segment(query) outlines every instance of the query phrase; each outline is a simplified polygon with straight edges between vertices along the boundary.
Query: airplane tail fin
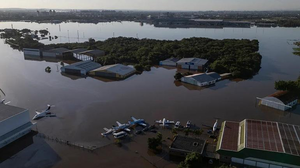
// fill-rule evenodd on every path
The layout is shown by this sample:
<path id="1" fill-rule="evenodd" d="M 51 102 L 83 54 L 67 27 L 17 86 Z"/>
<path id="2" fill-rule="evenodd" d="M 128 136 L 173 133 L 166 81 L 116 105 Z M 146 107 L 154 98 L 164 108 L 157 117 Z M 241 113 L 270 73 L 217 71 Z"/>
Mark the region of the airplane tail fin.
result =
<path id="1" fill-rule="evenodd" d="M 116 122 L 118 125 L 119 126 L 123 125 L 119 122 L 117 120 Z"/>
<path id="2" fill-rule="evenodd" d="M 131 117 L 133 121 L 137 121 L 137 119 L 135 117 Z"/>

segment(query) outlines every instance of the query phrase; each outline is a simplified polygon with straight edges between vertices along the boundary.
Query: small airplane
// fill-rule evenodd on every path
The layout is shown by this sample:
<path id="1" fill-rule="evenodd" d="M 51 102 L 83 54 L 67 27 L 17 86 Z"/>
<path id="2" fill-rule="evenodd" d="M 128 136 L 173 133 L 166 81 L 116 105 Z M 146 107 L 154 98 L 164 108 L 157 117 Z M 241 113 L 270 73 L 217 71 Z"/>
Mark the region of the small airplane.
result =
<path id="1" fill-rule="evenodd" d="M 113 130 L 114 128 L 115 132 L 119 132 L 124 130 L 125 131 L 129 132 L 132 130 L 129 129 L 130 125 L 131 124 L 121 124 L 121 123 L 117 121 L 115 122 L 119 125 L 117 126 L 113 126 Z"/>
<path id="2" fill-rule="evenodd" d="M 136 119 L 135 117 L 131 117 L 133 121 L 134 122 L 129 121 L 129 124 L 134 125 L 139 125 L 144 127 L 148 126 L 147 125 L 144 120 L 145 119 Z"/>
<path id="3" fill-rule="evenodd" d="M 212 130 L 214 134 L 217 130 L 218 128 L 218 119 L 216 119 L 216 121 L 213 126 L 213 130 Z"/>
<path id="4" fill-rule="evenodd" d="M 115 131 L 113 134 L 114 138 L 119 139 L 124 137 L 128 135 L 127 134 L 125 131 L 121 131 L 116 133 Z"/>
<path id="5" fill-rule="evenodd" d="M 102 128 L 107 132 L 101 133 L 102 136 L 106 136 L 112 133 L 113 133 L 114 129 Z"/>
<path id="6" fill-rule="evenodd" d="M 177 128 L 181 127 L 180 126 L 180 121 L 178 121 L 176 122 L 174 127 Z"/>
<path id="7" fill-rule="evenodd" d="M 186 126 L 186 128 L 190 128 L 191 126 L 191 121 L 187 121 L 185 128 Z"/>
<path id="8" fill-rule="evenodd" d="M 216 120 L 212 127 L 210 126 L 204 125 L 204 124 L 202 125 L 209 128 L 212 129 L 208 131 L 208 133 L 212 133 L 212 134 L 216 133 L 217 130 L 219 130 L 218 123 L 218 119 L 216 119 Z"/>
<path id="9" fill-rule="evenodd" d="M 10 103 L 10 101 L 8 102 L 4 102 L 7 100 L 3 99 L 1 100 L 1 104 L 2 104 L 6 105 Z"/>
<path id="10" fill-rule="evenodd" d="M 167 121 L 164 117 L 163 120 L 154 121 L 157 123 L 161 126 L 165 127 L 171 125 L 169 124 L 173 124 L 176 122 L 168 120 Z"/>
<path id="11" fill-rule="evenodd" d="M 41 112 L 36 111 L 36 114 L 33 118 L 33 120 L 35 120 L 45 117 L 55 117 L 56 115 L 50 112 L 51 107 L 54 107 L 50 105 L 49 105 L 46 107 L 48 108 Z"/>

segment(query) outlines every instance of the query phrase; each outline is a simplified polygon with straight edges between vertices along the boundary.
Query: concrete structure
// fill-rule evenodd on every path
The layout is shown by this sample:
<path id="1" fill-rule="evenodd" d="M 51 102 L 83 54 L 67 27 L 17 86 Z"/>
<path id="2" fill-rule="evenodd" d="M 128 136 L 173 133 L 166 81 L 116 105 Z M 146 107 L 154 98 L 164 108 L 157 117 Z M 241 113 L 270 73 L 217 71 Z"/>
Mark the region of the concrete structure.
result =
<path id="1" fill-rule="evenodd" d="M 298 101 L 298 96 L 293 93 L 286 91 L 280 91 L 268 96 L 261 99 L 259 97 L 260 101 L 260 104 L 273 108 L 280 110 L 285 111 L 292 108 L 293 107 L 297 105 Z"/>
<path id="2" fill-rule="evenodd" d="M 203 153 L 206 142 L 206 140 L 201 140 L 203 139 L 189 137 L 181 136 L 176 136 L 173 141 L 170 147 L 170 151 L 169 154 L 172 155 L 181 157 L 185 157 L 188 154 L 192 152 L 197 152 L 200 154 L 202 154 Z"/>
<path id="3" fill-rule="evenodd" d="M 300 126 L 276 122 L 270 121 L 252 120 L 246 119 L 241 122 L 224 121 L 221 127 L 216 151 L 221 155 L 221 160 L 226 160 L 239 165 L 267 168 L 287 168 L 285 167 L 300 168 Z"/>
<path id="4" fill-rule="evenodd" d="M 29 114 L 28 110 L 21 108 L 13 106 L 8 105 L 0 104 L 0 148 L 1 148 L 5 146 L 30 132 L 33 125 L 33 124 L 30 120 Z"/>
<path id="5" fill-rule="evenodd" d="M 83 62 L 79 62 L 62 67 L 61 70 L 62 72 L 71 74 L 80 75 L 87 75 L 87 73 L 91 71 L 100 67 L 101 67 L 101 64 L 91 61 L 81 61 Z"/>
<path id="6" fill-rule="evenodd" d="M 28 55 L 37 57 L 41 57 L 41 51 L 38 49 L 27 48 L 23 48 L 24 55 Z"/>
<path id="7" fill-rule="evenodd" d="M 221 78 L 219 74 L 215 73 L 209 73 L 211 74 L 205 73 L 199 73 L 201 74 L 196 74 L 182 77 L 181 80 L 183 82 L 198 86 L 207 86 L 215 84 L 218 80 L 221 80 Z"/>
<path id="8" fill-rule="evenodd" d="M 95 69 L 88 73 L 91 75 L 102 77 L 114 78 L 118 78 L 122 79 L 126 78 L 131 75 L 135 73 L 137 71 L 134 68 L 127 66 L 119 64 L 115 64 L 113 65 L 109 65 L 101 67 L 97 69 Z"/>
<path id="9" fill-rule="evenodd" d="M 205 67 L 208 61 L 209 60 L 197 58 L 184 58 L 178 61 L 177 62 L 177 67 L 179 68 L 191 70 L 204 70 Z"/>
<path id="10" fill-rule="evenodd" d="M 159 62 L 159 65 L 162 66 L 172 66 L 176 67 L 177 63 L 178 60 L 179 62 L 179 58 L 170 58 Z"/>

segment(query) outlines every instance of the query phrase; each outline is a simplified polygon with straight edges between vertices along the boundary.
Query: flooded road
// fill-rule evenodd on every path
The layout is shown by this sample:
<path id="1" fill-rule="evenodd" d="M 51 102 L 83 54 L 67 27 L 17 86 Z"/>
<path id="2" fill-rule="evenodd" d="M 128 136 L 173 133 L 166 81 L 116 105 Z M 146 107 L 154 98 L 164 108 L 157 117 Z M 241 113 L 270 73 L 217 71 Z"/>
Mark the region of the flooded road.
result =
<path id="1" fill-rule="evenodd" d="M 125 80 L 109 82 L 92 78 L 91 77 L 75 79 L 62 75 L 60 71 L 60 62 L 53 62 L 26 60 L 22 52 L 10 48 L 4 41 L 0 39 L 0 86 L 6 94 L 6 99 L 12 102 L 11 104 L 29 109 L 32 118 L 36 110 L 43 110 L 47 104 L 55 105 L 53 111 L 58 117 L 46 118 L 37 121 L 37 129 L 44 134 L 80 143 L 100 146 L 113 142 L 104 138 L 100 134 L 104 127 L 109 127 L 117 121 L 124 123 L 129 121 L 131 116 L 138 118 L 143 118 L 152 125 L 154 120 L 165 118 L 172 120 L 179 120 L 183 123 L 189 120 L 198 125 L 206 124 L 212 125 L 217 117 L 222 121 L 227 120 L 240 121 L 246 118 L 278 121 L 300 125 L 300 106 L 291 112 L 281 112 L 256 106 L 256 97 L 263 97 L 274 93 L 274 82 L 278 80 L 295 80 L 300 74 L 300 57 L 292 54 L 293 50 L 292 40 L 300 39 L 300 28 L 258 28 L 254 27 L 247 29 L 232 28 L 224 29 L 176 29 L 156 28 L 150 25 L 141 26 L 137 23 L 126 22 L 120 23 L 111 23 L 89 24 L 67 23 L 60 24 L 61 31 L 59 31 L 59 25 L 16 22 L 5 22 L 0 24 L 0 28 L 10 28 L 11 24 L 18 29 L 24 28 L 35 29 L 48 28 L 52 35 L 59 35 L 58 39 L 51 42 L 45 39 L 44 43 L 55 43 L 73 41 L 83 41 L 90 37 L 101 40 L 114 36 L 123 36 L 144 38 L 167 39 L 171 40 L 192 37 L 205 37 L 218 39 L 229 38 L 240 38 L 258 39 L 260 43 L 260 52 L 262 56 L 261 70 L 252 79 L 238 82 L 226 80 L 219 82 L 213 87 L 202 89 L 174 82 L 175 69 L 168 69 L 161 67 L 152 67 L 151 72 L 144 72 L 140 75 L 135 75 Z M 49 65 L 53 71 L 47 74 L 44 69 Z M 80 33 L 80 39 L 76 38 L 77 28 Z M 69 38 L 66 30 L 69 30 Z"/>

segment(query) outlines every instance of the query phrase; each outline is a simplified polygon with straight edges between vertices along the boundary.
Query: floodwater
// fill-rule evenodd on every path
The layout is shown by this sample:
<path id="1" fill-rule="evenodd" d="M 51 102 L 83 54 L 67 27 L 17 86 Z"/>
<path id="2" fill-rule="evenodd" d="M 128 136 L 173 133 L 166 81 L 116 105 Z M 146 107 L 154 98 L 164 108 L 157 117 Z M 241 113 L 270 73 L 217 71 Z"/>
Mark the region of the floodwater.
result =
<path id="1" fill-rule="evenodd" d="M 300 125 L 300 108 L 295 109 L 291 112 L 282 112 L 257 106 L 256 97 L 263 97 L 274 93 L 274 82 L 278 80 L 295 80 L 300 74 L 300 57 L 292 54 L 294 45 L 292 40 L 300 40 L 300 28 L 256 28 L 196 29 L 178 29 L 156 28 L 151 25 L 141 25 L 133 22 L 88 24 L 69 23 L 55 24 L 43 24 L 19 22 L 0 22 L 0 29 L 13 27 L 17 29 L 27 28 L 35 30 L 48 29 L 52 36 L 56 35 L 60 38 L 53 41 L 44 40 L 43 43 L 82 42 L 91 37 L 101 41 L 111 37 L 121 36 L 132 37 L 176 40 L 192 37 L 205 37 L 217 39 L 231 38 L 242 39 L 258 39 L 260 44 L 260 52 L 262 56 L 261 71 L 251 79 L 242 81 L 234 81 L 226 80 L 218 82 L 215 86 L 203 89 L 174 82 L 174 75 L 177 69 L 168 69 L 161 67 L 152 67 L 151 72 L 144 72 L 140 75 L 135 75 L 123 81 L 109 81 L 90 78 L 71 78 L 60 73 L 60 62 L 26 60 L 22 52 L 11 48 L 0 39 L 0 87 L 6 94 L 6 98 L 11 104 L 29 109 L 32 118 L 36 110 L 42 110 L 48 104 L 55 105 L 52 112 L 56 113 L 57 117 L 41 119 L 37 121 L 37 130 L 47 135 L 83 144 L 88 144 L 99 146 L 112 142 L 100 136 L 104 127 L 111 127 L 117 121 L 125 123 L 133 116 L 137 118 L 143 118 L 152 125 L 154 120 L 165 118 L 172 120 L 179 120 L 183 123 L 189 120 L 200 126 L 204 124 L 212 125 L 216 117 L 222 121 L 227 120 L 240 121 L 246 118 L 278 121 Z M 52 67 L 52 72 L 47 74 L 44 70 L 48 66 Z"/>

